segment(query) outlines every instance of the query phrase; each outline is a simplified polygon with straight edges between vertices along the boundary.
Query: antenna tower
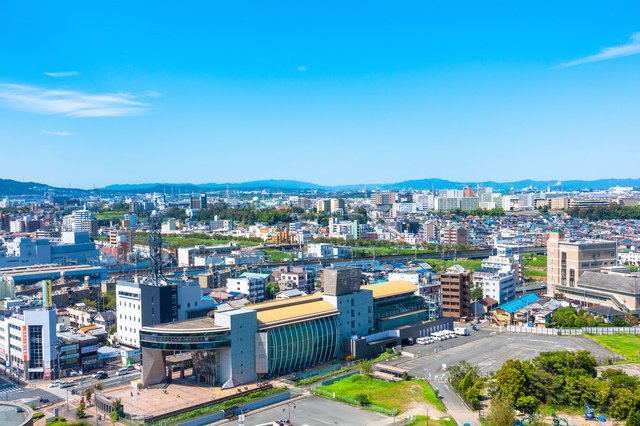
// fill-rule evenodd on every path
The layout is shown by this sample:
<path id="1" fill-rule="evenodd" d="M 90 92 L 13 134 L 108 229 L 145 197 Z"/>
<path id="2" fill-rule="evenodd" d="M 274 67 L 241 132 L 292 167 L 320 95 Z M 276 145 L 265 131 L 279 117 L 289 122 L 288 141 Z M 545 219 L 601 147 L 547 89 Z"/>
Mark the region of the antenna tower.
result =
<path id="1" fill-rule="evenodd" d="M 161 225 L 161 217 L 157 212 L 153 212 L 149 221 L 149 239 L 150 261 L 150 272 L 144 280 L 143 283 L 159 286 L 167 282 L 167 280 L 162 271 L 162 248 Z"/>

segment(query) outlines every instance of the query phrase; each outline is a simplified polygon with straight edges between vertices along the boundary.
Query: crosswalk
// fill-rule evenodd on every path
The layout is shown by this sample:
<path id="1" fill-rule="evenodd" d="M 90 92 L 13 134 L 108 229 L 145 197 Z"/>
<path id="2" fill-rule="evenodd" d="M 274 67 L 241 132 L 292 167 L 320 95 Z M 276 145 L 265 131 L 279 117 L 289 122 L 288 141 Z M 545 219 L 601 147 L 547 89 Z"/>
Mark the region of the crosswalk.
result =
<path id="1" fill-rule="evenodd" d="M 6 386 L 1 389 L 0 390 L 0 394 L 5 394 L 20 390 L 21 390 L 21 388 L 15 385 L 11 384 L 7 386 Z"/>

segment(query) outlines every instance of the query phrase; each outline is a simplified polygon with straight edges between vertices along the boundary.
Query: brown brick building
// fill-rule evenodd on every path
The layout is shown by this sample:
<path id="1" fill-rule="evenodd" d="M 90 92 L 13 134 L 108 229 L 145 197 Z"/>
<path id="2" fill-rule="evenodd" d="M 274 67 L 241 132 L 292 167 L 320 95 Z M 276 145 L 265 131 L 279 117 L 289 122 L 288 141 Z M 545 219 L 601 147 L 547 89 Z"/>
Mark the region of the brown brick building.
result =
<path id="1" fill-rule="evenodd" d="M 455 225 L 456 226 L 448 226 L 443 229 L 443 233 L 442 244 L 447 245 L 454 246 L 460 244 L 468 245 L 467 234 L 465 229 L 459 226 Z"/>
<path id="2" fill-rule="evenodd" d="M 460 319 L 471 315 L 471 298 L 470 294 L 471 290 L 470 273 L 465 270 L 464 272 L 452 270 L 444 272 L 440 275 L 440 279 L 442 291 L 443 317 L 453 317 L 454 321 L 460 321 Z"/>

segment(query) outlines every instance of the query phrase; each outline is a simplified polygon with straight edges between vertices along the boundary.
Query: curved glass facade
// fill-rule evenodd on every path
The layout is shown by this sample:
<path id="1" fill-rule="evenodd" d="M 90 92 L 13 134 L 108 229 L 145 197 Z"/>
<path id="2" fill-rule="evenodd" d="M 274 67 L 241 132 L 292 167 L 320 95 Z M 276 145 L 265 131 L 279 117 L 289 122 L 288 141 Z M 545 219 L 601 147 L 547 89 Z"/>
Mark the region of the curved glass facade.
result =
<path id="1" fill-rule="evenodd" d="M 275 328 L 268 331 L 268 345 L 269 375 L 276 375 L 332 360 L 339 356 L 342 344 L 340 340 L 337 315 Z"/>

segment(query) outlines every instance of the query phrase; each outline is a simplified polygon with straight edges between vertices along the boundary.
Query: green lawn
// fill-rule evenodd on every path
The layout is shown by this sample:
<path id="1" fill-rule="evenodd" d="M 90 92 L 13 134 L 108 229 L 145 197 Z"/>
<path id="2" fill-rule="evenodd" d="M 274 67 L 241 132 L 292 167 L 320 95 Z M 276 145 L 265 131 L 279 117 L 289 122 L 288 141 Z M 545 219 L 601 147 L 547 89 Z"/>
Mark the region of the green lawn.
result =
<path id="1" fill-rule="evenodd" d="M 95 212 L 94 217 L 96 220 L 105 219 L 118 218 L 122 218 L 125 214 L 129 214 L 129 211 L 102 211 L 104 212 L 96 213 Z"/>
<path id="2" fill-rule="evenodd" d="M 546 267 L 547 265 L 547 257 L 542 255 L 524 255 L 523 261 L 526 268 L 527 266 L 534 267 Z"/>
<path id="3" fill-rule="evenodd" d="M 547 272 L 546 271 L 542 271 L 527 269 L 525 267 L 524 274 L 526 276 L 532 276 L 545 277 L 547 276 Z"/>
<path id="4" fill-rule="evenodd" d="M 428 426 L 432 425 L 449 426 L 456 426 L 455 421 L 449 417 L 446 417 L 442 419 L 438 420 L 431 419 L 426 416 L 416 416 L 415 420 L 411 422 L 406 424 L 406 426 Z"/>
<path id="5" fill-rule="evenodd" d="M 473 259 L 463 259 L 461 260 L 449 260 L 445 261 L 445 269 L 453 265 L 457 264 L 470 271 L 474 270 L 481 267 L 482 261 Z M 441 260 L 440 260 L 429 259 L 424 261 L 431 265 L 435 269 L 443 264 Z"/>
<path id="6" fill-rule="evenodd" d="M 587 337 L 607 348 L 621 355 L 630 360 L 637 360 L 640 350 L 640 335 L 622 334 L 615 334 L 613 335 L 587 335 Z"/>
<path id="7" fill-rule="evenodd" d="M 356 400 L 358 395 L 363 393 L 369 395 L 372 404 L 391 410 L 395 408 L 402 412 L 406 411 L 413 402 L 427 402 L 435 406 L 438 410 L 446 411 L 433 389 L 425 382 L 418 380 L 403 381 L 391 383 L 374 379 L 368 376 L 364 376 L 359 374 L 338 381 L 330 385 L 317 388 L 331 393 L 335 392 L 338 395 Z"/>

